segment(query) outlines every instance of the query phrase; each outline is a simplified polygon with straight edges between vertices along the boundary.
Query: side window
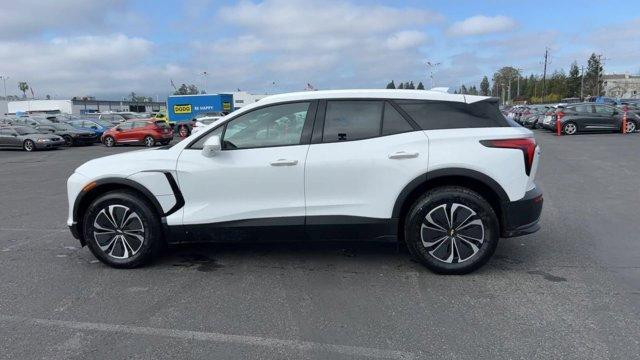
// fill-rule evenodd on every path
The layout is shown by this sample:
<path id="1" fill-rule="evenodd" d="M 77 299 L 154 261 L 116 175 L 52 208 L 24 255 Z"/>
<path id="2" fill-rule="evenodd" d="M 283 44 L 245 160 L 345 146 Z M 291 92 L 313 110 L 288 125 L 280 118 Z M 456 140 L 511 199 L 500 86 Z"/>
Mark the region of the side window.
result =
<path id="1" fill-rule="evenodd" d="M 596 113 L 606 115 L 613 115 L 614 111 L 613 108 L 606 106 L 595 106 Z"/>
<path id="2" fill-rule="evenodd" d="M 222 136 L 223 130 L 224 132 L 225 125 L 221 125 L 216 128 L 205 136 L 204 136 L 199 139 L 192 145 L 191 145 L 190 149 L 202 149 L 204 144 L 208 138 L 209 139 L 212 136 L 219 135 L 217 136 Z"/>
<path id="3" fill-rule="evenodd" d="M 323 134 L 323 142 L 328 142 L 356 140 L 375 137 L 380 135 L 381 129 L 382 111 L 384 101 L 377 101 L 341 100 L 339 101 L 328 101 L 327 103 Z"/>
<path id="4" fill-rule="evenodd" d="M 142 128 L 148 125 L 148 123 L 147 122 L 139 121 L 135 121 L 133 127 L 135 129 Z"/>
<path id="5" fill-rule="evenodd" d="M 469 104 L 460 102 L 446 101 L 429 101 L 402 100 L 396 101 L 423 130 L 453 129 L 460 128 L 503 127 L 507 127 L 511 126 L 506 120 L 499 110 L 497 102 L 493 101 L 481 101 Z"/>
<path id="6" fill-rule="evenodd" d="M 8 129 L 0 129 L 0 135 L 5 135 L 5 136 L 9 135 L 9 136 L 13 134 L 14 132 L 12 130 Z"/>
<path id="7" fill-rule="evenodd" d="M 575 105 L 577 106 L 570 107 L 570 109 L 579 113 L 592 113 L 591 105 Z"/>
<path id="8" fill-rule="evenodd" d="M 384 113 L 382 131 L 382 136 L 387 135 L 396 134 L 415 130 L 413 128 L 395 108 L 388 102 L 386 102 L 384 108 Z"/>
<path id="9" fill-rule="evenodd" d="M 300 142 L 305 121 L 310 103 L 308 102 L 275 105 L 255 110 L 240 116 L 228 122 L 222 139 L 223 149 L 236 149 L 279 146 L 300 144 Z"/>
<path id="10" fill-rule="evenodd" d="M 118 128 L 120 128 L 122 130 L 128 130 L 132 129 L 133 125 L 133 122 L 126 122 L 119 125 L 118 124 Z"/>

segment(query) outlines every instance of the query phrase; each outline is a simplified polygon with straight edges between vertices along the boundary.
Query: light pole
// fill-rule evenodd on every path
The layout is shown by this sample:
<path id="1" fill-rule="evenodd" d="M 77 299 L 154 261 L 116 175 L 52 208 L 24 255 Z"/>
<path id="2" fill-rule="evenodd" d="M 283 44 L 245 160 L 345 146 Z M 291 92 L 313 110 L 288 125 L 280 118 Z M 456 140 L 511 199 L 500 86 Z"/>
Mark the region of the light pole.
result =
<path id="1" fill-rule="evenodd" d="M 203 90 L 206 94 L 207 90 L 207 75 L 208 75 L 207 71 L 204 71 L 202 74 L 204 78 L 204 86 Z"/>
<path id="2" fill-rule="evenodd" d="M 6 101 L 7 99 L 7 95 L 6 84 L 6 80 L 10 78 L 6 76 L 0 76 L 0 80 L 1 78 L 3 81 L 4 93 L 4 97 Z"/>
<path id="3" fill-rule="evenodd" d="M 435 86 L 434 79 L 433 73 L 434 75 L 434 68 L 437 68 L 442 63 L 435 63 L 428 61 L 427 60 L 426 64 L 429 69 L 430 78 L 431 84 L 431 88 L 432 90 Z"/>

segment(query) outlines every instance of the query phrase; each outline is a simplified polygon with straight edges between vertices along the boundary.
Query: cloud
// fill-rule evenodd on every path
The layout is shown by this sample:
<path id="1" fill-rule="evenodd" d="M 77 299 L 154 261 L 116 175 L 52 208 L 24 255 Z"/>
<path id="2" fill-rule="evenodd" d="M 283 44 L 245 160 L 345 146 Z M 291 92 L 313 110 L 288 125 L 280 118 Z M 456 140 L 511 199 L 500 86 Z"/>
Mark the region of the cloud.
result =
<path id="1" fill-rule="evenodd" d="M 29 0 L 13 1 L 9 0 L 2 3 L 0 14 L 0 39 L 12 39 L 23 38 L 55 30 L 62 30 L 75 31 L 87 29 L 94 31 L 108 26 L 109 14 L 116 12 L 120 13 L 120 25 L 122 21 L 122 16 L 125 12 L 124 10 L 125 0 L 102 0 L 98 1 L 76 0 L 57 0 L 53 1 Z"/>
<path id="2" fill-rule="evenodd" d="M 481 35 L 493 33 L 504 32 L 513 29 L 516 25 L 516 21 L 510 17 L 504 16 L 499 16 L 489 17 L 481 15 L 477 15 L 455 23 L 448 28 L 447 33 L 452 36 L 466 36 Z"/>
<path id="3" fill-rule="evenodd" d="M 406 30 L 397 32 L 388 37 L 386 41 L 386 45 L 389 49 L 394 50 L 399 50 L 406 49 L 415 48 L 422 45 L 426 43 L 428 39 L 428 37 L 424 32 L 412 30 Z"/>

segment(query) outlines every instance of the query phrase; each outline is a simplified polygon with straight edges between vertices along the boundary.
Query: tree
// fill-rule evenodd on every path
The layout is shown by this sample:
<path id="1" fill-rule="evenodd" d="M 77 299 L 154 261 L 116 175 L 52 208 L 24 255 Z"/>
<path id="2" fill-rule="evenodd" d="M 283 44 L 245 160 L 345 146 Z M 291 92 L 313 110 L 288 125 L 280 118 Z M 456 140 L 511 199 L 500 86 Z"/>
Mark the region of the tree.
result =
<path id="1" fill-rule="evenodd" d="M 404 89 L 404 84 L 401 82 L 400 82 L 397 88 L 398 89 Z"/>
<path id="2" fill-rule="evenodd" d="M 46 96 L 47 101 L 48 100 L 52 99 L 51 98 L 51 97 L 48 93 Z"/>
<path id="3" fill-rule="evenodd" d="M 409 84 L 410 85 L 406 88 L 409 89 L 415 89 L 415 86 L 412 80 Z"/>
<path id="4" fill-rule="evenodd" d="M 487 76 L 484 76 L 480 84 L 480 95 L 487 96 L 489 95 L 490 88 L 490 84 L 488 79 Z"/>
<path id="5" fill-rule="evenodd" d="M 135 92 L 132 91 L 129 95 L 130 101 L 134 102 L 137 101 L 138 98 Z"/>
<path id="6" fill-rule="evenodd" d="M 18 82 L 18 86 L 21 92 L 22 90 L 23 94 L 23 98 L 26 98 L 26 92 L 29 88 L 29 84 L 28 86 L 27 82 Z"/>
<path id="7" fill-rule="evenodd" d="M 493 75 L 494 91 L 498 96 L 502 96 L 502 92 L 504 91 L 505 97 L 504 101 L 510 98 L 514 97 L 516 90 L 517 92 L 516 86 L 511 86 L 511 97 L 507 92 L 509 88 L 509 83 L 515 81 L 520 74 L 516 68 L 509 66 L 500 69 Z"/>
<path id="8" fill-rule="evenodd" d="M 419 90 L 425 90 L 425 88 L 422 82 L 419 82 L 417 88 Z"/>
<path id="9" fill-rule="evenodd" d="M 478 95 L 478 91 L 475 85 L 474 85 L 469 88 L 468 93 L 471 95 Z"/>
<path id="10" fill-rule="evenodd" d="M 386 89 L 395 89 L 396 87 L 394 82 L 393 80 L 386 85 Z"/>
<path id="11" fill-rule="evenodd" d="M 595 96 L 600 94 L 602 89 L 602 81 L 601 76 L 604 70 L 602 64 L 601 60 L 601 56 L 594 53 L 593 52 L 588 61 L 587 70 L 585 74 L 585 91 L 591 95 Z"/>
<path id="12" fill-rule="evenodd" d="M 571 66 L 567 80 L 567 97 L 579 97 L 580 95 L 581 80 L 580 73 L 580 68 L 579 70 L 576 60 L 571 65 Z"/>
<path id="13" fill-rule="evenodd" d="M 174 93 L 174 95 L 194 95 L 199 93 L 199 91 L 196 85 L 190 84 L 188 85 L 183 83 L 180 86 Z"/>
<path id="14" fill-rule="evenodd" d="M 460 89 L 459 93 L 462 94 L 468 94 L 468 91 L 465 85 L 461 85 L 460 88 Z"/>

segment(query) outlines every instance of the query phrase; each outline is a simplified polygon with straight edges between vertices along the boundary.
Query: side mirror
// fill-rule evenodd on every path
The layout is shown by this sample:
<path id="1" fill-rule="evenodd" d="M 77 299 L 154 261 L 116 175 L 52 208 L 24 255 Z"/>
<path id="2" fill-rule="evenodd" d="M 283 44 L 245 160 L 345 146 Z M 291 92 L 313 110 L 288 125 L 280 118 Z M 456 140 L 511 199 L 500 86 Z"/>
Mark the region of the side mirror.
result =
<path id="1" fill-rule="evenodd" d="M 216 156 L 221 150 L 221 140 L 219 135 L 214 135 L 207 139 L 204 144 L 202 151 L 202 155 L 210 158 Z"/>
<path id="2" fill-rule="evenodd" d="M 115 130 L 119 132 L 123 130 L 122 129 L 118 127 L 117 126 Z"/>

